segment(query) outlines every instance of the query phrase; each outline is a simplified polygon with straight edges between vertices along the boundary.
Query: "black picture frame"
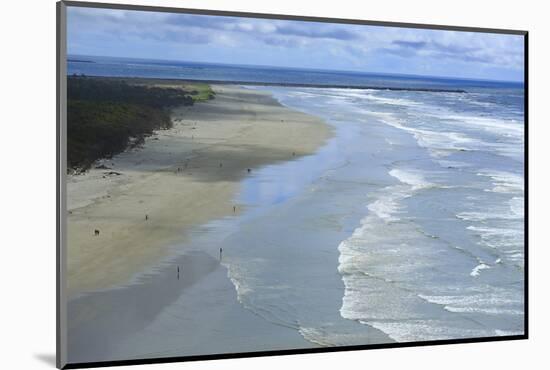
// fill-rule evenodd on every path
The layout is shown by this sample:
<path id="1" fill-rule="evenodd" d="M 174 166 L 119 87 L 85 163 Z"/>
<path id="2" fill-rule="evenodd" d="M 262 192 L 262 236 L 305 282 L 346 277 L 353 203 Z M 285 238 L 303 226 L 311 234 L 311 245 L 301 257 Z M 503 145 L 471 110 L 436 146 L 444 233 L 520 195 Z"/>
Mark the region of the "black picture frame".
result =
<path id="1" fill-rule="evenodd" d="M 61 1 L 56 4 L 57 25 L 56 101 L 57 139 L 56 168 L 57 172 L 56 191 L 57 208 L 56 217 L 56 267 L 57 271 L 56 278 L 56 367 L 62 369 L 71 369 L 182 362 L 272 356 L 366 350 L 377 349 L 412 347 L 521 340 L 525 340 L 529 338 L 529 203 L 529 67 L 529 32 L 524 30 L 501 29 L 430 24 L 407 23 L 305 16 L 196 9 L 77 1 Z M 524 140 L 525 145 L 524 158 L 524 208 L 525 212 L 524 223 L 524 334 L 488 337 L 410 342 L 301 349 L 279 350 L 191 356 L 183 356 L 160 358 L 149 358 L 113 361 L 106 361 L 75 363 L 66 363 L 66 326 L 65 311 L 66 299 L 64 295 L 66 232 L 65 226 L 66 192 L 66 137 L 67 133 L 66 120 L 66 7 L 96 8 L 176 13 L 270 19 L 306 21 L 345 24 L 455 31 L 517 35 L 524 36 Z"/>

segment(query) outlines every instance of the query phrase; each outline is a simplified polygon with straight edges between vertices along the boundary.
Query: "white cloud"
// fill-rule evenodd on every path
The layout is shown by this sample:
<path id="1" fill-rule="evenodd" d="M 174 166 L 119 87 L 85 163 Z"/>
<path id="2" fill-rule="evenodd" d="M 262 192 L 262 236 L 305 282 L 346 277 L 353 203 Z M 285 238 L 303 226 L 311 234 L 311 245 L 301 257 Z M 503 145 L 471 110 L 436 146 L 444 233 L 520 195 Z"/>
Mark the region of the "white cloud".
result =
<path id="1" fill-rule="evenodd" d="M 404 68 L 414 69 L 413 61 L 419 70 L 442 70 L 443 62 L 451 68 L 491 69 L 515 71 L 515 75 L 522 75 L 523 63 L 523 40 L 521 36 L 403 28 L 262 19 L 116 10 L 69 7 L 69 38 L 74 38 L 70 46 L 78 46 L 78 40 L 96 41 L 121 39 L 121 43 L 126 42 L 138 43 L 142 40 L 154 40 L 160 48 L 164 44 L 171 49 L 175 43 L 193 45 L 210 45 L 214 47 L 232 47 L 231 56 L 238 59 L 239 48 L 255 48 L 260 53 L 266 53 L 273 49 L 285 49 L 288 54 L 293 54 L 293 59 L 307 62 L 311 54 L 320 55 L 323 50 L 327 59 L 332 57 L 332 63 L 339 68 L 345 68 L 345 63 L 349 63 L 352 69 L 362 68 L 367 70 L 378 65 L 382 68 L 384 59 L 393 61 L 393 68 L 398 68 L 400 62 Z M 327 60 L 322 62 L 330 67 L 331 61 Z M 254 63 L 249 57 L 246 62 Z"/>

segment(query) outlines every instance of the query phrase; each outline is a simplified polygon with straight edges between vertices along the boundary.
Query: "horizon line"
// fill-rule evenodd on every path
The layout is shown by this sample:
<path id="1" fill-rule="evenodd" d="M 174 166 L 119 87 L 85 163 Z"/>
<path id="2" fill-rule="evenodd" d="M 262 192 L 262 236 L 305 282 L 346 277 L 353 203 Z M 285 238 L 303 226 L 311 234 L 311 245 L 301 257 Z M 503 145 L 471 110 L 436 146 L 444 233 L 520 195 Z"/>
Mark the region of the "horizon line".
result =
<path id="1" fill-rule="evenodd" d="M 248 67 L 256 67 L 290 69 L 294 69 L 312 71 L 338 73 L 355 73 L 375 75 L 400 76 L 407 77 L 445 79 L 482 82 L 511 83 L 525 85 L 524 79 L 520 80 L 507 80 L 485 79 L 466 77 L 438 76 L 439 75 L 423 75 L 399 73 L 379 72 L 373 72 L 357 70 L 347 70 L 327 69 L 317 68 L 299 67 L 281 66 L 261 64 L 237 64 L 200 61 L 165 59 L 159 59 L 140 57 L 128 57 L 120 56 L 102 55 L 80 54 L 72 54 L 66 53 L 67 60 L 71 56 L 114 58 L 146 60 L 164 62 L 187 63 L 191 63 L 217 65 L 227 66 Z"/>

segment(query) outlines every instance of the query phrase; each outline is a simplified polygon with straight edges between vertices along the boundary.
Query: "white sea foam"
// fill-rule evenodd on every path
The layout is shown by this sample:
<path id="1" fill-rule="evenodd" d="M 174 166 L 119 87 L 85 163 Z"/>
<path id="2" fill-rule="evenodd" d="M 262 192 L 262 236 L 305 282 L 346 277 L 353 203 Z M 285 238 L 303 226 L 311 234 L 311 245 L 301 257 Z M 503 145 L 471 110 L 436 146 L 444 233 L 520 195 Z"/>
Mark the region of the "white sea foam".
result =
<path id="1" fill-rule="evenodd" d="M 508 202 L 509 208 L 497 209 L 482 212 L 480 211 L 469 211 L 461 212 L 457 214 L 457 218 L 467 221 L 471 221 L 475 222 L 479 221 L 496 220 L 523 220 L 524 216 L 524 197 L 512 197 Z"/>
<path id="2" fill-rule="evenodd" d="M 308 327 L 300 325 L 298 331 L 306 340 L 324 347 L 328 347 L 352 345 L 363 344 L 367 343 L 372 339 L 370 331 L 359 330 L 355 331 L 340 327 L 331 323 L 324 323 L 319 327 Z"/>
<path id="3" fill-rule="evenodd" d="M 492 227 L 484 226 L 474 226 L 472 225 L 467 227 L 468 230 L 471 230 L 475 232 L 480 233 L 480 235 L 489 237 L 494 236 L 503 236 L 501 237 L 509 236 L 513 236 L 517 235 L 517 230 L 513 229 L 508 229 Z"/>
<path id="4" fill-rule="evenodd" d="M 392 176 L 398 179 L 402 183 L 410 185 L 412 188 L 412 190 L 418 190 L 428 188 L 435 186 L 435 185 L 427 181 L 421 173 L 408 170 L 394 168 L 388 172 Z"/>
<path id="5" fill-rule="evenodd" d="M 523 243 L 524 231 L 521 225 L 515 225 L 515 228 L 512 227 L 508 228 L 484 226 L 477 226 L 471 225 L 466 228 L 473 232 L 481 238 L 482 244 L 499 251 L 508 254 L 508 258 L 510 258 L 511 251 L 516 251 L 514 255 L 518 254 L 522 251 L 518 248 L 523 248 Z"/>
<path id="6" fill-rule="evenodd" d="M 380 118 L 387 124 L 391 126 L 405 131 L 411 133 L 421 147 L 428 149 L 433 157 L 440 158 L 447 156 L 456 151 L 465 151 L 472 150 L 484 144 L 480 141 L 472 138 L 463 133 L 448 131 L 443 132 L 406 126 L 392 114 L 383 114 L 377 113 L 376 115 Z"/>
<path id="7" fill-rule="evenodd" d="M 502 289 L 495 288 L 490 291 L 488 286 L 483 289 L 474 290 L 472 294 L 456 295 L 427 295 L 419 294 L 419 297 L 429 302 L 441 305 L 446 305 L 458 307 L 465 306 L 471 306 L 475 305 L 480 306 L 497 306 L 513 304 L 520 304 L 521 300 Z"/>
<path id="8" fill-rule="evenodd" d="M 375 93 L 368 93 L 366 94 L 361 94 L 357 96 L 359 96 L 383 104 L 402 106 L 412 107 L 413 106 L 418 106 L 422 104 L 418 101 L 414 101 L 402 98 L 392 98 L 380 96 Z"/>
<path id="9" fill-rule="evenodd" d="M 233 284 L 237 293 L 237 298 L 241 304 L 245 305 L 244 297 L 252 293 L 253 293 L 253 289 L 247 282 L 246 276 L 241 272 L 238 263 L 226 264 L 227 274 L 229 278 Z"/>
<path id="10" fill-rule="evenodd" d="M 391 194 L 387 194 L 382 196 L 375 201 L 371 203 L 367 206 L 368 209 L 386 222 L 399 220 L 393 215 L 398 212 L 401 207 L 396 196 Z"/>
<path id="11" fill-rule="evenodd" d="M 474 149 L 470 144 L 476 144 L 476 140 L 469 137 L 462 133 L 452 132 L 440 132 L 416 129 L 412 131 L 414 136 L 417 140 L 420 146 L 430 149 L 433 156 L 438 158 L 446 156 L 455 151 L 466 151 Z"/>
<path id="12" fill-rule="evenodd" d="M 524 314 L 523 310 L 506 309 L 492 308 L 468 307 L 464 307 L 458 308 L 456 307 L 446 306 L 445 309 L 451 312 L 460 313 L 479 313 L 497 315 L 522 315 Z"/>
<path id="13" fill-rule="evenodd" d="M 484 263 L 480 263 L 480 264 L 473 268 L 469 276 L 476 277 L 480 275 L 480 271 L 486 269 L 490 269 L 490 266 Z"/>
<path id="14" fill-rule="evenodd" d="M 374 201 L 369 204 L 370 213 L 362 219 L 360 224 L 349 238 L 341 242 L 338 248 L 340 253 L 338 269 L 345 286 L 345 290 L 340 313 L 342 317 L 364 323 L 381 330 L 395 340 L 420 339 L 431 339 L 432 331 L 428 322 L 423 326 L 419 323 L 412 324 L 408 322 L 389 324 L 383 320 L 405 320 L 415 313 L 414 308 L 418 299 L 395 285 L 394 277 L 410 276 L 423 267 L 425 262 L 421 254 L 427 243 L 432 243 L 410 223 L 388 222 L 398 220 L 397 216 L 402 210 L 401 201 L 415 192 L 433 186 L 420 173 L 401 169 L 393 169 L 390 174 L 400 180 L 401 184 L 389 186 L 383 189 Z"/>
<path id="15" fill-rule="evenodd" d="M 355 229 L 350 237 L 342 241 L 338 246 L 339 256 L 338 270 L 345 285 L 344 297 L 340 311 L 342 317 L 353 320 L 363 318 L 366 312 L 371 311 L 366 308 L 367 284 L 369 277 L 365 272 L 370 264 L 377 259 L 376 251 L 372 250 L 374 245 L 384 246 L 384 253 L 392 253 L 392 244 L 398 241 L 395 237 L 392 241 L 388 236 L 387 227 L 398 228 L 406 227 L 406 225 L 389 222 L 397 219 L 393 213 L 398 207 L 398 203 L 402 195 L 396 195 L 406 187 L 403 185 L 386 187 L 384 191 L 376 201 L 371 203 L 369 209 L 374 208 L 367 216 L 362 219 L 359 226 Z M 390 210 L 380 206 L 384 202 L 386 198 L 394 208 Z M 397 196 L 392 199 L 392 194 Z M 375 208 L 383 208 L 382 211 Z M 369 314 L 375 315 L 374 311 Z M 387 267 L 392 268 L 388 263 Z"/>
<path id="16" fill-rule="evenodd" d="M 522 158 L 524 151 L 524 128 L 522 122 L 508 119 L 500 119 L 489 117 L 479 117 L 463 115 L 458 115 L 449 109 L 442 113 L 442 108 L 423 104 L 420 108 L 414 104 L 402 104 L 415 108 L 406 114 L 424 119 L 431 118 L 440 123 L 432 129 L 428 125 L 412 126 L 393 114 L 387 114 L 379 117 L 387 124 L 411 133 L 415 138 L 419 145 L 429 150 L 431 155 L 436 158 L 445 157 L 457 151 L 485 150 L 514 158 Z M 485 131 L 497 136 L 497 141 L 483 141 L 470 130 Z"/>
<path id="17" fill-rule="evenodd" d="M 525 213 L 524 206 L 525 201 L 524 197 L 513 197 L 509 202 L 511 212 L 515 217 L 523 219 L 525 217 Z"/>
<path id="18" fill-rule="evenodd" d="M 519 331 L 503 330 L 497 330 L 499 329 L 495 330 L 495 335 L 500 336 L 506 336 L 519 335 L 523 335 L 524 333 L 523 331 Z"/>
<path id="19" fill-rule="evenodd" d="M 336 345 L 335 343 L 329 342 L 327 338 L 325 333 L 318 329 L 305 327 L 300 326 L 299 331 L 300 335 L 305 339 L 310 342 L 317 344 L 324 347 L 327 347 Z"/>
<path id="20" fill-rule="evenodd" d="M 484 130 L 500 136 L 522 138 L 524 137 L 524 123 L 513 120 L 498 119 L 489 117 L 472 116 L 462 115 L 451 115 L 444 118 L 455 121 L 460 125 L 467 127 L 472 127 Z"/>
<path id="21" fill-rule="evenodd" d="M 523 218 L 523 214 L 519 214 L 515 213 L 514 214 L 506 213 L 484 212 L 462 212 L 457 214 L 457 218 L 462 219 L 468 221 L 484 221 L 492 219 L 511 220 L 517 220 Z"/>
<path id="22" fill-rule="evenodd" d="M 524 190 L 524 176 L 513 173 L 504 171 L 485 170 L 476 174 L 479 176 L 483 176 L 491 178 L 494 186 L 492 189 L 487 189 L 490 191 L 500 193 L 522 193 Z"/>
<path id="23" fill-rule="evenodd" d="M 496 107 L 497 105 L 496 103 L 477 100 L 481 98 L 488 96 L 490 94 L 473 93 L 471 92 L 465 95 L 464 95 L 462 100 L 466 102 L 468 104 L 485 107 Z"/>
<path id="24" fill-rule="evenodd" d="M 466 228 L 473 232 L 481 238 L 479 244 L 492 248 L 499 253 L 498 262 L 499 264 L 503 260 L 521 267 L 524 261 L 523 247 L 524 243 L 524 232 L 522 224 L 510 224 L 510 227 L 506 228 L 501 227 L 479 226 L 470 225 Z"/>
<path id="25" fill-rule="evenodd" d="M 447 160 L 441 159 L 443 160 L 438 160 L 438 163 L 443 167 L 458 168 L 462 168 L 471 167 L 472 165 L 468 163 L 464 162 L 454 161 Z"/>
<path id="26" fill-rule="evenodd" d="M 395 168 L 389 171 L 390 176 L 397 178 L 402 184 L 409 186 L 407 187 L 399 185 L 385 188 L 375 200 L 367 205 L 368 209 L 379 218 L 386 222 L 393 221 L 397 221 L 399 218 L 395 216 L 402 209 L 401 200 L 409 196 L 415 191 L 430 188 L 436 186 L 435 184 L 428 182 L 420 172 Z"/>
<path id="27" fill-rule="evenodd" d="M 446 311 L 457 313 L 479 313 L 493 315 L 519 315 L 523 314 L 521 297 L 500 289 L 494 289 L 491 291 L 483 291 L 468 295 L 447 295 L 441 296 L 419 295 L 419 297 L 431 303 L 442 305 Z"/>
<path id="28" fill-rule="evenodd" d="M 372 321 L 364 322 L 388 334 L 394 340 L 398 342 L 411 342 L 421 340 L 438 340 L 462 338 L 475 337 L 482 337 L 490 335 L 488 331 L 483 329 L 458 328 L 450 326 L 449 323 L 443 322 L 439 320 L 429 320 L 412 319 L 397 322 L 389 321 Z"/>
<path id="29" fill-rule="evenodd" d="M 514 264 L 520 267 L 523 265 L 524 225 L 523 226 L 524 214 L 524 198 L 521 196 L 516 196 L 508 199 L 508 206 L 505 204 L 494 204 L 489 210 L 483 211 L 478 210 L 461 212 L 456 215 L 456 217 L 469 223 L 466 229 L 474 233 L 479 239 L 478 244 L 482 246 L 492 248 L 498 254 L 494 264 L 501 264 L 505 262 Z M 481 270 L 476 267 L 471 274 L 473 276 L 478 276 Z"/>
<path id="30" fill-rule="evenodd" d="M 426 180 L 421 172 L 400 168 L 394 168 L 388 173 L 399 180 L 400 184 L 385 187 L 377 194 L 375 200 L 368 204 L 369 214 L 361 220 L 360 224 L 348 239 L 341 242 L 338 248 L 340 253 L 338 269 L 341 275 L 346 288 L 342 306 L 340 312 L 342 317 L 354 320 L 364 319 L 367 314 L 370 318 L 381 314 L 384 318 L 388 310 L 372 307 L 374 297 L 370 296 L 371 302 L 365 302 L 364 296 L 368 295 L 368 288 L 365 284 L 372 284 L 371 276 L 366 273 L 373 264 L 382 268 L 387 276 L 382 275 L 376 278 L 381 283 L 393 283 L 390 277 L 394 274 L 405 274 L 423 265 L 418 258 L 414 263 L 409 263 L 408 255 L 416 255 L 416 248 L 408 245 L 424 245 L 426 236 L 420 232 L 411 224 L 394 222 L 400 220 L 398 216 L 403 210 L 402 200 L 410 196 L 416 192 L 430 188 L 436 185 Z M 408 309 L 405 305 L 393 307 L 394 314 L 406 317 Z M 422 240 L 416 243 L 415 238 Z M 394 294 L 400 294 L 397 290 Z M 398 237 L 403 234 L 403 238 Z"/>
<path id="31" fill-rule="evenodd" d="M 485 220 L 492 217 L 493 215 L 492 213 L 480 212 L 461 212 L 456 215 L 457 218 L 468 221 L 480 221 Z"/>

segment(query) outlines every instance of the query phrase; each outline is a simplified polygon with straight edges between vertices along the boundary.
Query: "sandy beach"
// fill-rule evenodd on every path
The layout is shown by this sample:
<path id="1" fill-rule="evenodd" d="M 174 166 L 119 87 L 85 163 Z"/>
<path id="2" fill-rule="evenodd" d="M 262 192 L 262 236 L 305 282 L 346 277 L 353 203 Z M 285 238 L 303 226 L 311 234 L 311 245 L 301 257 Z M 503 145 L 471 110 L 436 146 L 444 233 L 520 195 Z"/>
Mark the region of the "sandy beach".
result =
<path id="1" fill-rule="evenodd" d="M 214 219 L 241 213 L 242 209 L 234 200 L 240 180 L 262 166 L 293 159 L 315 152 L 331 135 L 331 128 L 317 118 L 283 107 L 267 93 L 233 86 L 213 86 L 217 98 L 193 106 L 174 109 L 172 116 L 174 124 L 171 129 L 159 131 L 146 139 L 142 147 L 130 150 L 105 160 L 84 174 L 68 176 L 67 186 L 68 200 L 68 265 L 67 292 L 70 299 L 85 293 L 127 285 L 137 275 L 153 266 L 168 254 L 171 246 L 186 239 L 186 230 Z"/>

